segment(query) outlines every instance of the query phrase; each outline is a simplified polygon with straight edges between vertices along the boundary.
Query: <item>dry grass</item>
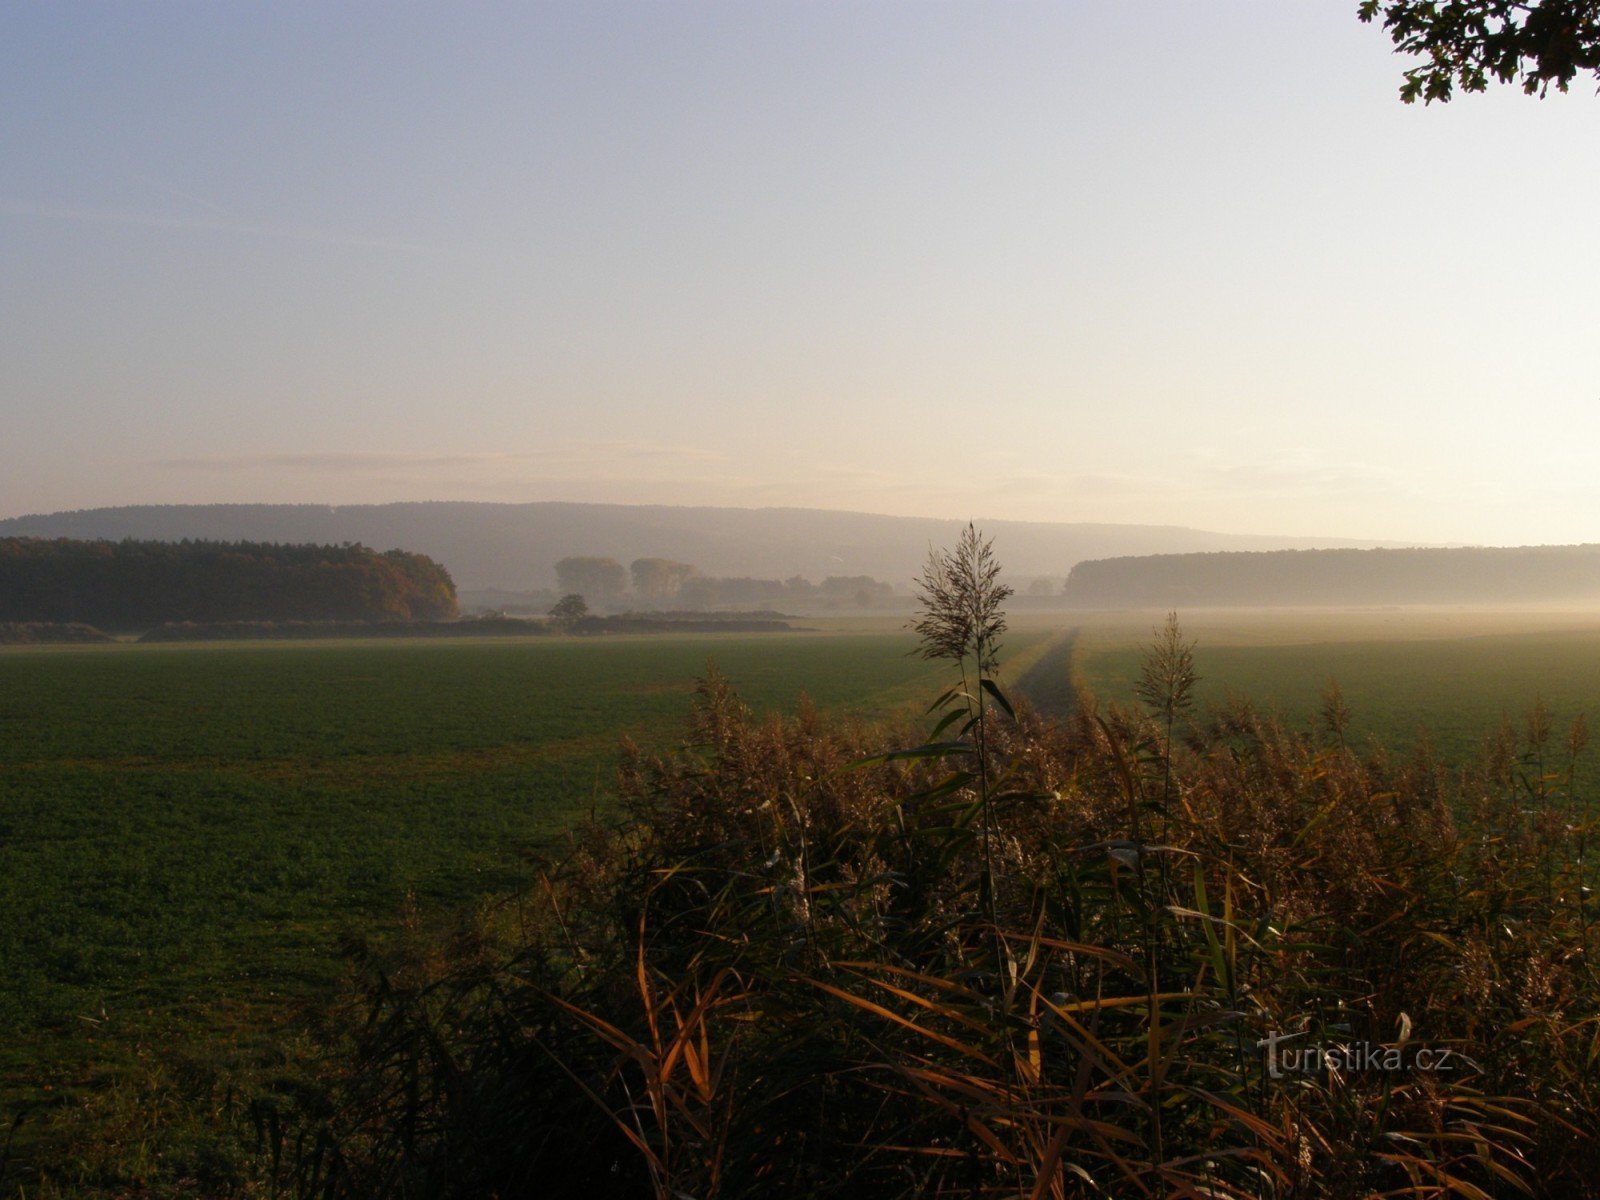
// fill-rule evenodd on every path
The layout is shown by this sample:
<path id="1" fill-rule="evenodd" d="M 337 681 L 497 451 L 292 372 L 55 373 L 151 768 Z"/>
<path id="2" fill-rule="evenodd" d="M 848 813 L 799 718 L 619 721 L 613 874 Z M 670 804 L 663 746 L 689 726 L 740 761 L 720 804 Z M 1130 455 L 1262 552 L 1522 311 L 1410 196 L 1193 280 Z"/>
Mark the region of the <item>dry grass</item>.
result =
<path id="1" fill-rule="evenodd" d="M 1565 788 L 1571 754 L 1540 721 L 1496 738 L 1478 767 L 1453 775 L 1425 754 L 1367 757 L 1239 706 L 1166 734 L 1143 713 L 1086 709 L 1062 726 L 991 707 L 982 764 L 974 735 L 892 754 L 813 714 L 757 722 L 715 678 L 703 685 L 690 748 L 666 758 L 632 757 L 622 776 L 626 820 L 580 831 L 534 889 L 448 949 L 432 942 L 396 970 L 373 970 L 359 1020 L 346 1028 L 349 1069 L 324 1119 L 285 1137 L 281 1181 L 319 1195 L 852 1196 L 1585 1196 L 1600 1161 L 1588 1132 L 1600 1124 L 1587 858 L 1594 831 Z M 1359 1044 L 1402 1055 L 1449 1049 L 1451 1070 L 1327 1068 L 1273 1078 L 1258 1042 L 1275 1032 L 1331 1047 Z M 992 826 L 986 857 L 980 778 L 987 776 Z"/>

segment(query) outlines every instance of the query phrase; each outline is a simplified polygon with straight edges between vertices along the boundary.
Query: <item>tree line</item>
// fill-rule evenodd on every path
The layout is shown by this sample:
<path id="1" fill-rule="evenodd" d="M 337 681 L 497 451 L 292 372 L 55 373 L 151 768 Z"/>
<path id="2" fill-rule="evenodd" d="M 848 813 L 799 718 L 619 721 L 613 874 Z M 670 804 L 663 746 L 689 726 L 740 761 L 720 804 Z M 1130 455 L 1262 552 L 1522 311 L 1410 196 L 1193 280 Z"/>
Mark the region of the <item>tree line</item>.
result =
<path id="1" fill-rule="evenodd" d="M 0 538 L 0 621 L 80 622 L 117 630 L 141 629 L 168 622 L 328 620 L 357 621 L 442 620 L 457 616 L 455 585 L 445 568 L 427 557 L 398 550 L 379 552 L 363 545 L 294 545 L 186 540 L 178 542 Z"/>
<path id="2" fill-rule="evenodd" d="M 694 565 L 666 558 L 650 557 L 635 559 L 626 569 L 615 557 L 573 556 L 560 559 L 554 566 L 561 593 L 580 596 L 596 606 L 613 607 L 625 598 L 631 581 L 633 602 L 648 608 L 675 607 L 697 611 L 724 608 L 756 609 L 766 607 L 813 605 L 869 608 L 889 603 L 894 597 L 893 585 L 865 575 L 827 577 L 818 585 L 799 575 L 781 579 L 703 576 Z"/>
<path id="3" fill-rule="evenodd" d="M 1205 605 L 1302 605 L 1548 602 L 1600 597 L 1600 545 L 1562 546 L 1303 550 L 1205 553 L 1113 558 L 1080 562 L 1070 571 L 1063 597 L 1077 603 L 1166 608 Z"/>

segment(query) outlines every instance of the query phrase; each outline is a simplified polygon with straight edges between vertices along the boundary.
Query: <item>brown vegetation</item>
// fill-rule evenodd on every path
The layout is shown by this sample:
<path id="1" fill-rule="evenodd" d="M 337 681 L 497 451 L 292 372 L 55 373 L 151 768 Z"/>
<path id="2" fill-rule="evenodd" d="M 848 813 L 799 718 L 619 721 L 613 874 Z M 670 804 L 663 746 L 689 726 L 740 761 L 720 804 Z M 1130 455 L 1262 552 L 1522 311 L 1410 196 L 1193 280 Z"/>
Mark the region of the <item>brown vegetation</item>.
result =
<path id="1" fill-rule="evenodd" d="M 1478 766 L 1453 773 L 1429 755 L 1358 754 L 1342 740 L 1343 699 L 1329 696 L 1329 727 L 1293 729 L 1240 703 L 1191 721 L 1182 702 L 1193 668 L 1175 623 L 1162 635 L 1144 682 L 1147 711 L 1099 710 L 1089 701 L 1060 723 L 1012 707 L 989 667 L 1002 624 L 979 559 L 945 559 L 923 628 L 929 652 L 957 659 L 964 671 L 925 743 L 884 754 L 881 734 L 801 714 L 757 721 L 715 675 L 704 682 L 688 746 L 664 759 L 631 754 L 620 779 L 624 818 L 579 829 L 530 890 L 448 944 L 420 940 L 401 962 L 374 962 L 343 1037 L 345 1069 L 320 1118 L 296 1131 L 267 1114 L 281 1180 L 309 1196 L 1018 1196 L 1396 1197 L 1585 1196 L 1600 1168 L 1597 1009 L 1587 857 L 1595 826 L 1567 789 L 1583 728 L 1559 743 L 1542 712 L 1491 739 Z M 1328 1050 L 1310 1069 L 1283 1069 L 1262 1041 Z"/>

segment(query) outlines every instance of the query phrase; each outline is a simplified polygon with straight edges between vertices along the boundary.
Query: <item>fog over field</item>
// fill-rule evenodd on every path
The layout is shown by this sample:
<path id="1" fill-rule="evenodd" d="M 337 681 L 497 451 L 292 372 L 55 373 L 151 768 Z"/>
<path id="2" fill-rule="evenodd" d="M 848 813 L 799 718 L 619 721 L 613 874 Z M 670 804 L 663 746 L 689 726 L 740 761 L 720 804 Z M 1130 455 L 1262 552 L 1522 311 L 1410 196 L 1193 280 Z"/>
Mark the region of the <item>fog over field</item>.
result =
<path id="1" fill-rule="evenodd" d="M 662 556 L 693 564 L 703 574 L 784 578 L 798 573 L 816 580 L 832 575 L 869 575 L 904 587 L 921 568 L 930 547 L 949 543 L 962 522 L 807 509 L 749 509 L 556 503 L 508 504 L 443 502 L 375 505 L 185 505 L 122 507 L 0 519 L 0 536 L 236 540 L 335 544 L 355 540 L 379 549 L 402 547 L 429 555 L 448 567 L 460 588 L 538 588 L 555 586 L 554 563 L 570 555 L 607 555 L 625 564 L 641 556 Z M 1365 545 L 1348 539 L 1232 535 L 1177 527 L 990 521 L 984 526 L 995 538 L 1011 575 L 1063 578 L 1080 560 L 1130 554 Z"/>

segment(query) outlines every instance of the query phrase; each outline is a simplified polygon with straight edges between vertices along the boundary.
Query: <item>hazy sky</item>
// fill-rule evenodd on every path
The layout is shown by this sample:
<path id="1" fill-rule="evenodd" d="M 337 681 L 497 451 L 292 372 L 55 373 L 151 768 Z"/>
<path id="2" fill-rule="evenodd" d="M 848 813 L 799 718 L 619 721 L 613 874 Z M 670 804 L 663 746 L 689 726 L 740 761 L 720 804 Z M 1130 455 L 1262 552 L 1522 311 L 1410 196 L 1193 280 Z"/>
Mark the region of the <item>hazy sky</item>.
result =
<path id="1" fill-rule="evenodd" d="M 146 502 L 568 499 L 829 507 L 939 516 L 1178 523 L 1228 531 L 1494 542 L 1600 541 L 1600 102 L 1589 83 L 1540 103 L 1509 89 L 1425 109 L 1396 99 L 1403 63 L 1348 0 L 1309 2 L 869 3 L 35 4 L 10 0 L 0 23 L 0 515 Z"/>

